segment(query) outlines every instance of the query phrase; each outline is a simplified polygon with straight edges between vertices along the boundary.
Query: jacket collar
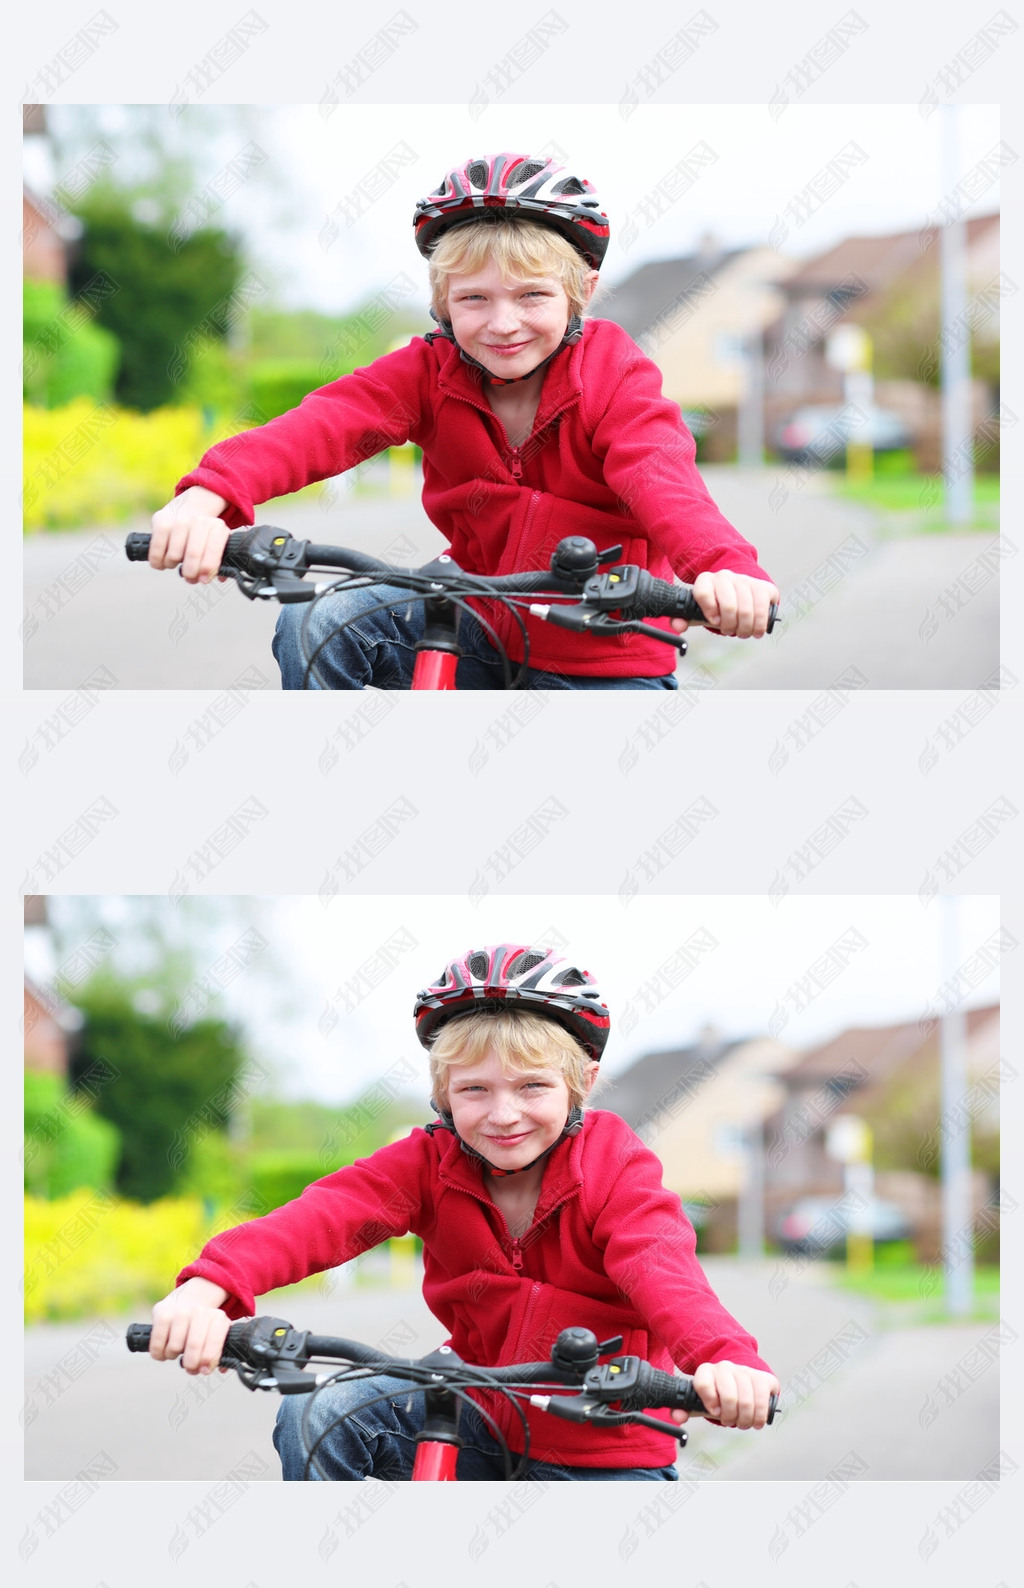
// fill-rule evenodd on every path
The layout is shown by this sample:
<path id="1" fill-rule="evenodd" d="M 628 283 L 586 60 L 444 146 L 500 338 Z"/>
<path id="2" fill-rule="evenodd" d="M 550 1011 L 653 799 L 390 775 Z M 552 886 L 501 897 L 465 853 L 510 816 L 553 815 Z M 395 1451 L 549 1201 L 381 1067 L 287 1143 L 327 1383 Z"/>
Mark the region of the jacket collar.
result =
<path id="1" fill-rule="evenodd" d="M 582 1161 L 583 1145 L 587 1129 L 587 1118 L 585 1114 L 583 1130 L 557 1144 L 547 1157 L 541 1189 L 534 1215 L 535 1220 L 542 1217 L 553 1206 L 579 1190 L 583 1183 Z M 438 1170 L 439 1177 L 444 1184 L 477 1197 L 489 1198 L 489 1189 L 483 1164 L 463 1152 L 458 1137 L 441 1129 L 433 1137 L 442 1150 Z"/>
<path id="2" fill-rule="evenodd" d="M 582 395 L 581 361 L 589 326 L 585 322 L 583 338 L 577 343 L 563 349 L 550 363 L 544 376 L 538 408 L 533 428 L 541 429 L 555 412 Z M 439 338 L 431 344 L 438 355 L 440 362 L 438 382 L 442 390 L 485 409 L 489 408 L 479 372 L 463 360 L 457 345 Z"/>

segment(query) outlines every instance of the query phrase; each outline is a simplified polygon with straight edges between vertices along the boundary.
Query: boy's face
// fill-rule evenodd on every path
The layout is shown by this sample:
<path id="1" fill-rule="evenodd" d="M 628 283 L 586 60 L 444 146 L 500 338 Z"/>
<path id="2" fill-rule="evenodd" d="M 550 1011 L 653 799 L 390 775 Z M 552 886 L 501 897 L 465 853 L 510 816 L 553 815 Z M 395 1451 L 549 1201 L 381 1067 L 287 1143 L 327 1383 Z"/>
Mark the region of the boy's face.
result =
<path id="1" fill-rule="evenodd" d="M 570 1106 L 568 1087 L 561 1074 L 555 1069 L 537 1069 L 504 1075 L 498 1057 L 491 1051 L 480 1064 L 453 1067 L 449 1071 L 449 1107 L 459 1136 L 497 1168 L 511 1170 L 525 1167 L 556 1142 L 565 1126 Z"/>
<path id="2" fill-rule="evenodd" d="M 505 283 L 496 263 L 491 262 L 476 272 L 451 274 L 448 285 L 448 316 L 458 344 L 492 374 L 507 380 L 526 375 L 556 350 L 566 331 L 571 309 L 564 289 L 556 277 L 542 277 L 515 283 Z"/>

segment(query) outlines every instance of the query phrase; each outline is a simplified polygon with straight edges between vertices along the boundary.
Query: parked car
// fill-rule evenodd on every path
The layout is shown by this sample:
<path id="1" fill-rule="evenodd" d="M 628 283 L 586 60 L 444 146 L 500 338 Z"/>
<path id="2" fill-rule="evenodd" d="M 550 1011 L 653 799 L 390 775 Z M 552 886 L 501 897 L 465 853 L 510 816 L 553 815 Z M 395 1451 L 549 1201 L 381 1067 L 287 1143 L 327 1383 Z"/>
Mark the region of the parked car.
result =
<path id="1" fill-rule="evenodd" d="M 845 1243 L 850 1217 L 848 1198 L 829 1196 L 813 1196 L 800 1199 L 780 1215 L 776 1231 L 780 1246 L 786 1254 L 824 1255 Z M 876 1244 L 911 1239 L 912 1228 L 903 1210 L 894 1203 L 872 1196 L 867 1205 L 867 1228 Z"/>
<path id="2" fill-rule="evenodd" d="M 911 446 L 912 437 L 904 420 L 897 413 L 872 405 L 857 409 L 853 404 L 808 405 L 796 411 L 780 425 L 776 437 L 776 446 L 783 460 L 800 463 L 824 465 L 840 458 L 850 438 L 869 442 L 875 452 L 900 450 Z"/>

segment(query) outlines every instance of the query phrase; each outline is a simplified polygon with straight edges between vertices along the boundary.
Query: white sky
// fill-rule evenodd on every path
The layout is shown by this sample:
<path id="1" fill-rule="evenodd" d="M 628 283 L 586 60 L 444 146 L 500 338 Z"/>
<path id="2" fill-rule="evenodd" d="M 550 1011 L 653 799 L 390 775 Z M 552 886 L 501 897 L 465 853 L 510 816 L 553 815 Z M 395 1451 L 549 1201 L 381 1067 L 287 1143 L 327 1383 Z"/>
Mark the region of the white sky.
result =
<path id="1" fill-rule="evenodd" d="M 226 990 L 228 1010 L 246 1026 L 255 1056 L 270 1061 L 286 1093 L 341 1102 L 355 1097 L 398 1060 L 414 1063 L 426 1075 L 425 1059 L 412 1031 L 411 1010 L 416 991 L 439 974 L 447 958 L 477 944 L 506 940 L 539 941 L 555 932 L 568 941 L 564 950 L 597 976 L 613 1012 L 613 1032 L 604 1064 L 612 1074 L 646 1051 L 690 1043 L 707 1022 L 733 1038 L 763 1034 L 781 1005 L 790 1017 L 779 1038 L 800 1049 L 830 1039 L 846 1026 L 918 1019 L 929 1008 L 944 978 L 940 901 L 923 904 L 917 897 L 787 896 L 776 906 L 763 896 L 633 897 L 625 906 L 617 896 L 514 896 L 470 901 L 464 896 L 390 896 L 268 899 L 261 928 L 269 945 Z M 644 1014 L 636 992 L 672 954 L 697 933 L 716 942 L 652 1014 Z M 991 940 L 999 928 L 998 899 L 968 896 L 959 902 L 957 965 Z M 864 938 L 839 973 L 802 1012 L 791 990 L 838 939 L 852 931 Z M 380 946 L 397 943 L 392 972 L 349 1013 L 337 995 Z M 972 1007 L 999 998 L 996 968 L 972 990 L 967 1002 Z M 621 1032 L 622 1017 L 631 1006 L 643 1016 L 627 1036 Z M 240 932 L 237 924 L 229 928 L 223 947 Z"/>
<path id="2" fill-rule="evenodd" d="M 350 309 L 403 271 L 425 282 L 425 271 L 412 239 L 411 217 L 415 200 L 434 187 L 449 166 L 477 151 L 560 149 L 574 168 L 594 183 L 612 219 L 612 242 L 603 276 L 612 286 L 646 261 L 691 252 L 703 233 L 711 231 L 728 247 L 762 243 L 792 200 L 846 146 L 854 142 L 867 157 L 801 225 L 791 224 L 783 250 L 799 258 L 821 251 L 847 235 L 913 229 L 922 226 L 954 183 L 942 173 L 939 112 L 923 120 L 917 105 L 790 105 L 774 120 L 767 105 L 639 105 L 625 118 L 616 105 L 489 105 L 474 119 L 465 103 L 451 106 L 339 105 L 325 118 L 319 106 L 258 106 L 252 122 L 260 146 L 271 158 L 224 203 L 223 217 L 247 235 L 252 265 L 269 269 L 282 301 L 335 313 Z M 715 156 L 688 191 L 651 224 L 640 222 L 640 233 L 626 252 L 617 238 L 628 214 L 695 146 L 704 144 Z M 1000 137 L 997 106 L 957 106 L 957 180 L 994 149 Z M 392 154 L 393 178 L 353 224 L 340 220 L 339 234 L 328 249 L 320 238 L 328 215 Z M 238 152 L 239 135 L 204 143 L 212 175 Z M 998 184 L 992 183 L 969 208 L 977 214 L 998 208 Z M 202 129 L 203 106 L 186 112 Z M 70 107 L 55 107 L 55 115 L 68 116 Z"/>

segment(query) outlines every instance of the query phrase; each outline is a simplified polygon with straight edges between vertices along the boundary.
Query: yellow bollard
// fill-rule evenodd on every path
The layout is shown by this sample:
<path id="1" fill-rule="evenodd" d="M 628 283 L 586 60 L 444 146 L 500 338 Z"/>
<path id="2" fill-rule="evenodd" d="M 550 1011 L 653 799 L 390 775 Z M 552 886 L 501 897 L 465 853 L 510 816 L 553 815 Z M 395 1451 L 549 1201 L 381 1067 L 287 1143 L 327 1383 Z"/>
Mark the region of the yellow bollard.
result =
<path id="1" fill-rule="evenodd" d="M 389 466 L 388 483 L 389 495 L 396 497 L 409 497 L 415 494 L 415 454 L 413 446 L 401 446 L 389 448 Z"/>
<path id="2" fill-rule="evenodd" d="M 416 1267 L 416 1238 L 411 1235 L 389 1238 L 389 1283 L 391 1288 L 408 1289 L 414 1287 L 417 1278 Z"/>

